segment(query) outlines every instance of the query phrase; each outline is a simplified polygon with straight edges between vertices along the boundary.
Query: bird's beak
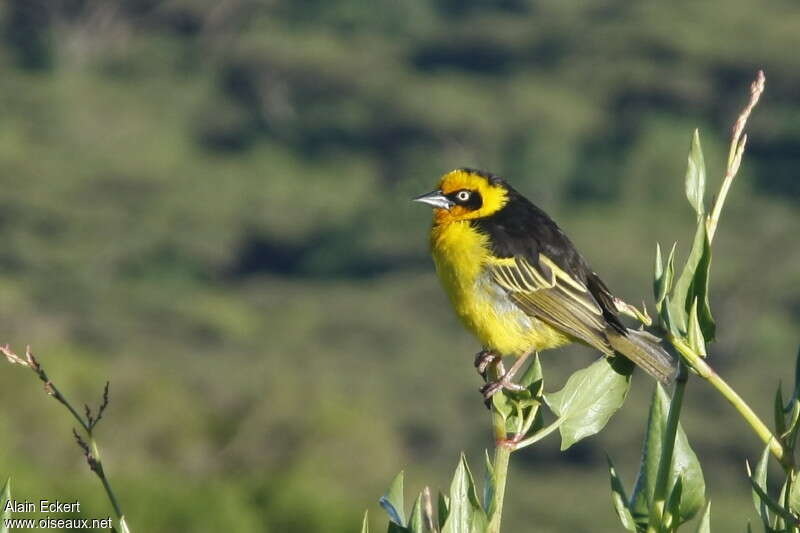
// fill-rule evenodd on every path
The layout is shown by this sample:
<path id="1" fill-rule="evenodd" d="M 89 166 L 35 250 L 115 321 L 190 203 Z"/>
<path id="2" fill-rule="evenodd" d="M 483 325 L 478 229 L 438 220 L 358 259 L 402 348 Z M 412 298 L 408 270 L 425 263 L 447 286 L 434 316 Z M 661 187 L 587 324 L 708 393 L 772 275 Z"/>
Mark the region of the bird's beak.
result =
<path id="1" fill-rule="evenodd" d="M 449 210 L 454 204 L 451 200 L 444 195 L 441 190 L 437 190 L 421 195 L 412 199 L 412 201 L 424 203 L 436 208 L 447 209 Z"/>

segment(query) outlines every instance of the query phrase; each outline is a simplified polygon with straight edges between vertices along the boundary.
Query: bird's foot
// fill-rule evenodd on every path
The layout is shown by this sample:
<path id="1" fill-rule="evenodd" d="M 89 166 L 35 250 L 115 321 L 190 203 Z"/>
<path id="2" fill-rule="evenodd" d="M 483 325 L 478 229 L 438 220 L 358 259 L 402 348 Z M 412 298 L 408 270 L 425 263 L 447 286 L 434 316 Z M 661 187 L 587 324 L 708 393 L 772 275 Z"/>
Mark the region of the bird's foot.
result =
<path id="1" fill-rule="evenodd" d="M 528 358 L 535 352 L 531 351 L 518 357 L 510 369 L 506 372 L 499 357 L 497 359 L 495 363 L 499 379 L 493 381 L 489 381 L 480 389 L 488 408 L 490 405 L 492 396 L 503 390 L 518 391 L 526 390 L 526 387 L 512 381 L 514 377 Z"/>
<path id="2" fill-rule="evenodd" d="M 494 395 L 503 390 L 518 391 L 522 391 L 526 389 L 525 387 L 512 381 L 513 379 L 513 375 L 509 375 L 509 373 L 505 373 L 499 380 L 489 382 L 480 389 L 485 401 L 489 402 Z"/>
<path id="3" fill-rule="evenodd" d="M 487 376 L 487 371 L 492 364 L 500 364 L 500 357 L 495 353 L 490 350 L 484 349 L 477 353 L 474 361 L 474 365 L 480 375 L 485 379 Z"/>

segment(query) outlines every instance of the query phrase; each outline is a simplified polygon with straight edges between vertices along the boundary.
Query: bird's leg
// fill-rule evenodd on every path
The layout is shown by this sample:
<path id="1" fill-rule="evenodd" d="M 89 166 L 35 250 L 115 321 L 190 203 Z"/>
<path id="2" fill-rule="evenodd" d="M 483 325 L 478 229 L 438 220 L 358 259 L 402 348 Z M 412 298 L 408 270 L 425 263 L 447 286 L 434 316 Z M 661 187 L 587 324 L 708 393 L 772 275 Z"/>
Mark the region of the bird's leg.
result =
<path id="1" fill-rule="evenodd" d="M 513 378 L 528 359 L 536 351 L 531 351 L 519 356 L 510 369 L 506 372 L 502 371 L 501 367 L 497 367 L 500 378 L 496 381 L 489 382 L 480 390 L 486 400 L 490 399 L 492 396 L 501 390 L 511 390 L 520 391 L 525 389 L 525 387 L 513 382 Z"/>
<path id="2" fill-rule="evenodd" d="M 502 376 L 505 372 L 500 356 L 492 351 L 487 349 L 484 349 L 476 354 L 474 364 L 479 374 L 485 379 L 487 379 L 487 371 L 492 364 L 497 365 L 498 373 Z"/>

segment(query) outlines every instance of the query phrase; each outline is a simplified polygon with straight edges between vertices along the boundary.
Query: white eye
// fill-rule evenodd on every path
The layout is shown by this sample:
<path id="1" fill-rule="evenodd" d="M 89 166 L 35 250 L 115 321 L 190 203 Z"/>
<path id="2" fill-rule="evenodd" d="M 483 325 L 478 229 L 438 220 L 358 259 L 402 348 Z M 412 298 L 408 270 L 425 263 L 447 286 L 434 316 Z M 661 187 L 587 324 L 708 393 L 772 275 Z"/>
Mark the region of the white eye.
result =
<path id="1" fill-rule="evenodd" d="M 462 202 L 465 202 L 469 200 L 471 195 L 469 191 L 464 190 L 460 191 L 456 194 L 456 199 Z"/>

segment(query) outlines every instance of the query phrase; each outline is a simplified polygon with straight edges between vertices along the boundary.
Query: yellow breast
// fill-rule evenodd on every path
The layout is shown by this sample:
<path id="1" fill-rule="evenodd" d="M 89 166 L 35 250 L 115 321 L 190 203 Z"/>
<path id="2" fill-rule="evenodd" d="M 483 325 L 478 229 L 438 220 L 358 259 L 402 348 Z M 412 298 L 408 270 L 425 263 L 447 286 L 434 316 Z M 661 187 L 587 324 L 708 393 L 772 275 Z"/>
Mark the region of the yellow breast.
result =
<path id="1" fill-rule="evenodd" d="M 489 253 L 488 237 L 474 230 L 466 221 L 433 226 L 431 237 L 431 247 L 438 275 L 459 317 L 466 327 L 475 334 L 483 345 L 501 355 L 519 355 L 531 350 L 544 350 L 571 342 L 567 336 L 535 318 L 528 316 L 513 303 L 503 289 L 494 282 L 485 268 Z"/>

